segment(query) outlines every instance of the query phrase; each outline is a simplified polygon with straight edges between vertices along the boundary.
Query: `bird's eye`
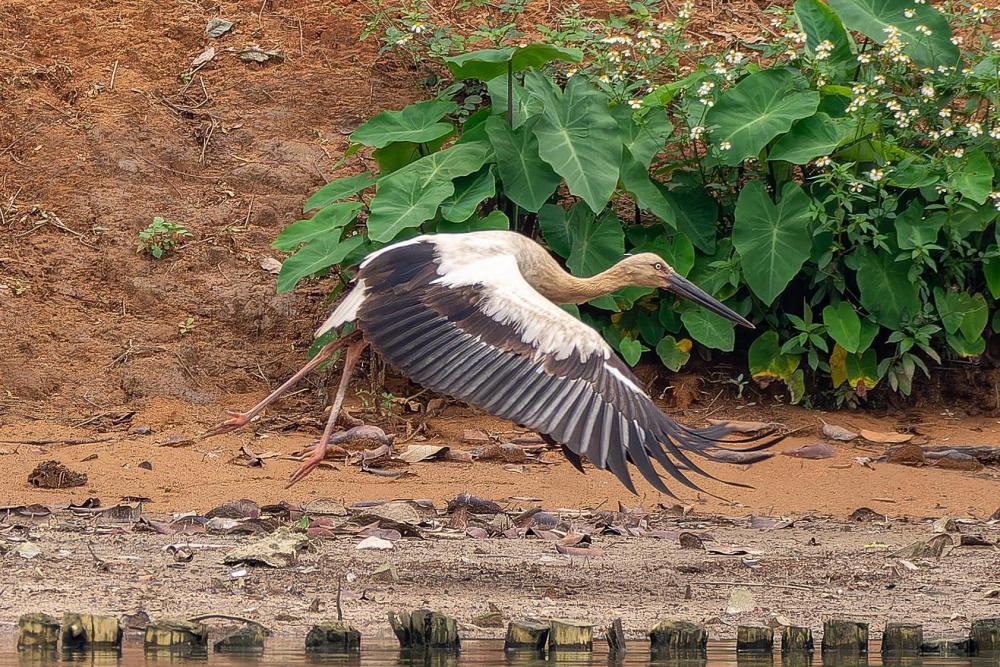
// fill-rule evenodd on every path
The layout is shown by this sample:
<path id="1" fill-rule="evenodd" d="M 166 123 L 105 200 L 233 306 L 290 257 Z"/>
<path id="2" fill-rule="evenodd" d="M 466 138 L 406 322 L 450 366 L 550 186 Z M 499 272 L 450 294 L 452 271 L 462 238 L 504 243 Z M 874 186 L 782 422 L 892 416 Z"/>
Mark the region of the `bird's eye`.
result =
<path id="1" fill-rule="evenodd" d="M 663 264 L 658 262 L 654 264 L 654 269 L 658 271 L 662 270 L 663 268 Z"/>

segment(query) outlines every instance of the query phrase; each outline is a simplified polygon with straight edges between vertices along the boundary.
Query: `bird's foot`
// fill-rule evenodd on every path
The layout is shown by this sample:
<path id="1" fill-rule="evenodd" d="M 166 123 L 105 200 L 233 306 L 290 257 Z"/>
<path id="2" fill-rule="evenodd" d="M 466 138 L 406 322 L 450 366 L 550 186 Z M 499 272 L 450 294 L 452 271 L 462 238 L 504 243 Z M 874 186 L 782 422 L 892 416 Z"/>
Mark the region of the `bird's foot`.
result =
<path id="1" fill-rule="evenodd" d="M 307 476 L 324 460 L 327 452 L 327 445 L 323 443 L 314 447 L 313 452 L 302 464 L 298 470 L 291 476 L 285 487 L 287 489 Z"/>
<path id="2" fill-rule="evenodd" d="M 234 415 L 229 419 L 224 421 L 200 435 L 198 439 L 204 439 L 219 435 L 239 429 L 247 425 L 251 421 L 251 416 L 246 413 L 241 413 L 234 411 L 227 410 L 227 414 Z"/>

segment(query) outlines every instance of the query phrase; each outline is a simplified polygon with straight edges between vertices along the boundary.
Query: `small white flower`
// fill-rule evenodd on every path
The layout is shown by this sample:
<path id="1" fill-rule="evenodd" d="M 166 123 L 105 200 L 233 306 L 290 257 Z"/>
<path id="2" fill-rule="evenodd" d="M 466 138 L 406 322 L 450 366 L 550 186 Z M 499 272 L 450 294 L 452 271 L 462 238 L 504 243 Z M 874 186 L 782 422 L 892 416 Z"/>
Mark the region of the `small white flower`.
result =
<path id="1" fill-rule="evenodd" d="M 692 127 L 690 131 L 690 138 L 694 140 L 698 139 L 703 135 L 705 131 L 705 126 L 697 125 Z"/>
<path id="2" fill-rule="evenodd" d="M 884 176 L 883 170 L 879 169 L 873 169 L 867 172 L 867 176 L 874 182 L 879 182 Z"/>
<path id="3" fill-rule="evenodd" d="M 826 79 L 823 77 L 818 77 L 816 81 L 816 86 L 818 87 L 822 87 L 826 85 Z"/>
<path id="4" fill-rule="evenodd" d="M 873 79 L 873 83 L 877 86 L 884 86 L 886 83 L 886 78 L 882 75 L 876 75 Z"/>
<path id="5" fill-rule="evenodd" d="M 915 27 L 915 31 L 919 32 L 927 36 L 932 35 L 932 30 L 923 24 L 919 24 Z"/>
<path id="6" fill-rule="evenodd" d="M 665 21 L 662 21 L 657 24 L 657 29 L 663 32 L 670 30 L 674 27 L 674 22 L 669 20 Z"/>
<path id="7" fill-rule="evenodd" d="M 660 39 L 654 37 L 649 40 L 649 47 L 655 50 L 659 50 L 662 46 L 662 43 Z"/>
<path id="8" fill-rule="evenodd" d="M 719 145 L 719 149 L 723 151 L 727 151 L 731 149 L 731 143 L 728 141 L 722 141 Z"/>
<path id="9" fill-rule="evenodd" d="M 697 92 L 698 95 L 702 97 L 709 95 L 715 87 L 715 82 L 711 81 L 706 81 L 702 83 Z"/>
<path id="10" fill-rule="evenodd" d="M 871 62 L 871 55 L 864 53 L 862 53 L 857 55 L 857 61 L 861 64 L 867 64 Z"/>
<path id="11" fill-rule="evenodd" d="M 863 183 L 855 181 L 851 184 L 849 188 L 851 192 L 858 193 L 862 192 L 863 188 Z"/>
<path id="12" fill-rule="evenodd" d="M 412 40 L 412 34 L 403 33 L 394 43 L 398 46 L 402 46 L 406 44 Z"/>
<path id="13" fill-rule="evenodd" d="M 725 59 L 727 63 L 738 66 L 743 63 L 745 57 L 743 53 L 735 50 L 732 50 L 726 53 Z"/>
<path id="14" fill-rule="evenodd" d="M 950 39 L 950 40 L 953 45 L 960 46 L 963 42 L 963 40 L 961 36 L 955 36 Z"/>
<path id="15" fill-rule="evenodd" d="M 998 40 L 993 40 L 991 43 L 991 47 L 995 50 L 1000 50 L 1000 39 L 996 39 Z"/>
<path id="16" fill-rule="evenodd" d="M 947 138 L 948 137 L 952 137 L 954 134 L 954 128 L 952 127 L 947 127 L 942 130 L 942 136 Z"/>
<path id="17" fill-rule="evenodd" d="M 964 155 L 964 149 L 960 147 L 955 149 L 952 153 L 952 155 L 956 158 L 962 158 Z"/>
<path id="18" fill-rule="evenodd" d="M 981 123 L 977 122 L 971 122 L 966 125 L 966 130 L 970 137 L 978 137 L 982 135 L 983 131 Z"/>
<path id="19" fill-rule="evenodd" d="M 816 51 L 815 56 L 816 60 L 823 60 L 828 59 L 834 47 L 833 43 L 829 40 L 824 40 L 817 45 L 815 51 Z"/>
<path id="20" fill-rule="evenodd" d="M 720 60 L 713 68 L 713 73 L 720 75 L 727 75 L 728 71 L 724 64 Z"/>
<path id="21" fill-rule="evenodd" d="M 904 16 L 909 19 L 909 18 L 913 18 L 916 12 L 913 8 L 908 8 L 904 10 Z"/>
<path id="22" fill-rule="evenodd" d="M 415 21 L 412 25 L 409 26 L 409 31 L 415 34 L 420 34 L 425 32 L 426 28 L 425 24 L 419 21 Z"/>
<path id="23" fill-rule="evenodd" d="M 940 185 L 936 185 L 935 188 L 936 192 L 940 195 L 946 194 L 948 190 L 946 186 Z"/>
<path id="24" fill-rule="evenodd" d="M 816 167 L 823 168 L 831 166 L 833 162 L 829 156 L 822 156 L 824 157 L 817 158 L 814 163 Z"/>
<path id="25" fill-rule="evenodd" d="M 948 107 L 943 107 L 938 113 L 939 117 L 944 118 L 951 118 L 951 109 Z"/>
<path id="26" fill-rule="evenodd" d="M 1000 140 L 1000 125 L 996 126 L 992 126 L 989 133 L 990 138 L 996 140 Z"/>
<path id="27" fill-rule="evenodd" d="M 642 108 L 643 104 L 642 100 L 636 99 L 629 99 L 629 106 L 633 109 L 637 110 Z"/>
<path id="28" fill-rule="evenodd" d="M 923 97 L 929 99 L 933 99 L 936 93 L 933 84 L 928 82 L 923 84 L 920 89 L 920 92 Z"/>

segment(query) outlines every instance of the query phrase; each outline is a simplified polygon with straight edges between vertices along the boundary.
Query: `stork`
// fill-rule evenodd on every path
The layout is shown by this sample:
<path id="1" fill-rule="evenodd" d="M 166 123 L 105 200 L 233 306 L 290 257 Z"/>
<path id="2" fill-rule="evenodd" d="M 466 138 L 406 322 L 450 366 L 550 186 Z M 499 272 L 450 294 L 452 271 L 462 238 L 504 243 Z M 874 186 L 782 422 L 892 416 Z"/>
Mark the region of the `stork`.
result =
<path id="1" fill-rule="evenodd" d="M 310 455 L 290 478 L 289 486 L 304 478 L 323 461 L 355 364 L 368 344 L 415 383 L 532 429 L 549 442 L 558 443 L 569 460 L 580 470 L 584 455 L 597 469 L 609 469 L 631 492 L 637 493 L 627 463 L 631 463 L 656 490 L 673 496 L 654 466 L 653 460 L 676 482 L 700 491 L 679 467 L 715 479 L 687 456 L 688 452 L 712 459 L 710 450 L 734 431 L 724 426 L 689 428 L 674 421 L 660 411 L 634 375 L 597 331 L 577 319 L 557 304 L 579 304 L 631 285 L 669 290 L 747 328 L 754 325 L 687 280 L 655 253 L 631 254 L 599 275 L 583 279 L 566 273 L 540 244 L 516 232 L 484 231 L 470 233 L 426 235 L 389 245 L 368 255 L 360 265 L 354 286 L 317 330 L 316 337 L 353 322 L 357 328 L 329 344 L 279 388 L 245 413 L 235 415 L 204 434 L 205 438 L 242 427 L 310 371 L 330 358 L 337 349 L 346 347 L 344 367 L 324 432 Z M 778 440 L 746 439 L 758 450 Z"/>

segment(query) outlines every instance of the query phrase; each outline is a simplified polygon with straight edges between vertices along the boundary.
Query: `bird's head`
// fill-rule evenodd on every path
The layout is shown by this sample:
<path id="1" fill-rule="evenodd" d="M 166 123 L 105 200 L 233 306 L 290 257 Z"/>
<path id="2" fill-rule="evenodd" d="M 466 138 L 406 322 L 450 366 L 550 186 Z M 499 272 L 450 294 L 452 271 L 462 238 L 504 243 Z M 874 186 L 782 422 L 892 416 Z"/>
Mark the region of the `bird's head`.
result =
<path id="1" fill-rule="evenodd" d="M 711 311 L 743 326 L 753 329 L 754 325 L 678 273 L 664 260 L 658 254 L 646 252 L 628 256 L 619 263 L 618 267 L 633 285 L 663 289 L 698 304 Z"/>

